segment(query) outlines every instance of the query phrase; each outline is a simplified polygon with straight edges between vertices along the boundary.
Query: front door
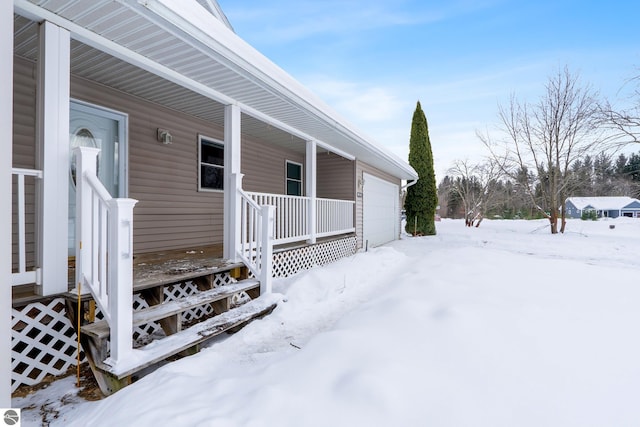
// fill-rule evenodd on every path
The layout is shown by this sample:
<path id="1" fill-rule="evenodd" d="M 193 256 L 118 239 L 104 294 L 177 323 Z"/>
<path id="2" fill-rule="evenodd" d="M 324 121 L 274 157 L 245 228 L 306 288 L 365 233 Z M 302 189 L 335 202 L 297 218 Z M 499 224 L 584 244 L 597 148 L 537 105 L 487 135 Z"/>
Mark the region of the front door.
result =
<path id="1" fill-rule="evenodd" d="M 97 148 L 101 150 L 98 156 L 97 173 L 100 180 L 113 197 L 126 197 L 127 190 L 126 175 L 126 135 L 127 115 L 84 103 L 72 101 L 70 107 L 70 149 L 80 146 Z M 75 159 L 72 152 L 70 161 L 69 182 L 69 225 L 68 242 L 69 256 L 75 256 L 75 222 L 76 212 Z"/>

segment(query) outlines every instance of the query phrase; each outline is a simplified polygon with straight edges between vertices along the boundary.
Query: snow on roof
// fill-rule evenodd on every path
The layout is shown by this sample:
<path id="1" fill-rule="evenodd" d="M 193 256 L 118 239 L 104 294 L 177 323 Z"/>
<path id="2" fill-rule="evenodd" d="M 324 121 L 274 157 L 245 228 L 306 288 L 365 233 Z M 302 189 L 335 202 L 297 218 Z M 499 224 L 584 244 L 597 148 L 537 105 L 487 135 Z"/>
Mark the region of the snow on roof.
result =
<path id="1" fill-rule="evenodd" d="M 581 210 L 587 207 L 591 207 L 600 210 L 618 210 L 623 208 L 633 202 L 638 200 L 627 196 L 615 197 L 606 197 L 571 197 L 567 199 L 567 202 L 571 202 L 577 208 Z"/>

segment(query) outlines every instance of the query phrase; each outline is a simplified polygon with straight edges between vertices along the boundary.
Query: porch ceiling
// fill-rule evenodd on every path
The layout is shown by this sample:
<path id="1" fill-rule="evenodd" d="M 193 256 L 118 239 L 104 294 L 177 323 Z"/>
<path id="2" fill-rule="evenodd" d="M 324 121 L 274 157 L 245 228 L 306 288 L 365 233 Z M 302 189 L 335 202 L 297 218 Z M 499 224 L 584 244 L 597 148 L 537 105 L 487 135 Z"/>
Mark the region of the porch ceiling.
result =
<path id="1" fill-rule="evenodd" d="M 224 125 L 224 105 L 121 60 L 84 44 L 76 40 L 71 40 L 71 72 L 75 75 L 184 113 L 209 121 L 221 127 Z M 242 129 L 244 134 L 257 139 L 302 153 L 306 150 L 304 140 L 248 115 L 242 114 Z M 15 14 L 14 19 L 14 54 L 35 61 L 38 53 L 37 23 Z"/>
<path id="2" fill-rule="evenodd" d="M 301 85 L 235 35 L 229 28 L 196 2 L 183 0 L 178 7 L 168 0 L 146 0 L 143 5 L 133 0 L 14 0 L 16 13 L 14 21 L 15 54 L 35 60 L 38 47 L 36 21 L 47 19 L 70 30 L 72 36 L 71 71 L 76 75 L 221 125 L 223 125 L 224 103 L 237 102 L 243 112 L 242 133 L 304 152 L 306 139 L 316 139 L 323 147 L 346 153 L 403 179 L 416 179 L 415 171 L 403 161 L 382 149 L 371 140 L 361 134 Z M 127 62 L 128 51 L 142 60 L 158 64 L 178 77 L 172 81 Z M 108 54 L 106 45 L 115 46 Z"/>

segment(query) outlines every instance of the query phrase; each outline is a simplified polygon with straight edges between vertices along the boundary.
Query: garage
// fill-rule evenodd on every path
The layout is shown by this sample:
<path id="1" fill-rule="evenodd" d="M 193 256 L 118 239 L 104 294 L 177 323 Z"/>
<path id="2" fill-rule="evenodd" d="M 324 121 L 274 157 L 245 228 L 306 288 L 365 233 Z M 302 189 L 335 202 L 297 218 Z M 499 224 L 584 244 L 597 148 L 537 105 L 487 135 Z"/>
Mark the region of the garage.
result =
<path id="1" fill-rule="evenodd" d="M 399 235 L 399 186 L 364 172 L 363 199 L 363 242 L 365 246 L 372 247 L 381 245 L 397 239 Z"/>

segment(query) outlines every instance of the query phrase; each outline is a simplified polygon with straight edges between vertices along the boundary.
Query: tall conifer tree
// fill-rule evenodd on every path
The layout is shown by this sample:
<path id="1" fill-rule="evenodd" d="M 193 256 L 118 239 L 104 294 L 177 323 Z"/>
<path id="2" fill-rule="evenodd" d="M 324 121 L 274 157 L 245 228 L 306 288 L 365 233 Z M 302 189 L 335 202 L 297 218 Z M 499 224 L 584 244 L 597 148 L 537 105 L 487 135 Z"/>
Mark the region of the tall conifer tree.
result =
<path id="1" fill-rule="evenodd" d="M 409 163 L 417 171 L 419 178 L 416 184 L 408 187 L 405 201 L 406 219 L 405 229 L 409 234 L 424 235 L 435 235 L 435 212 L 437 205 L 437 194 L 432 151 L 428 131 L 427 121 L 419 101 L 413 115 L 410 139 Z"/>

